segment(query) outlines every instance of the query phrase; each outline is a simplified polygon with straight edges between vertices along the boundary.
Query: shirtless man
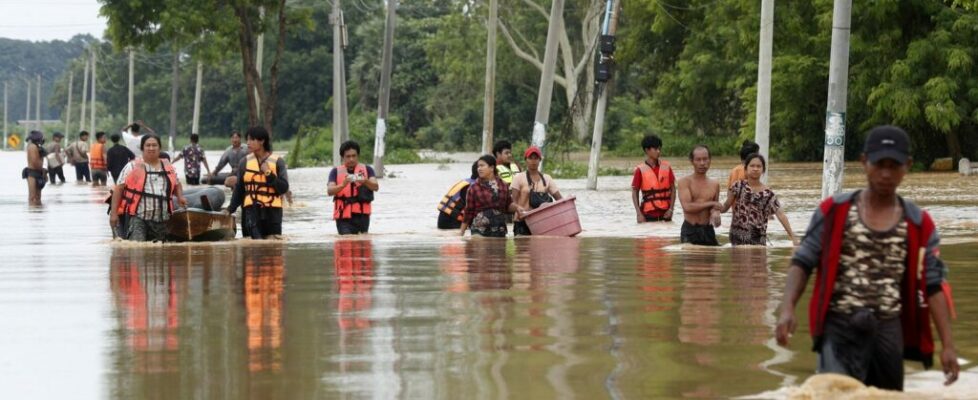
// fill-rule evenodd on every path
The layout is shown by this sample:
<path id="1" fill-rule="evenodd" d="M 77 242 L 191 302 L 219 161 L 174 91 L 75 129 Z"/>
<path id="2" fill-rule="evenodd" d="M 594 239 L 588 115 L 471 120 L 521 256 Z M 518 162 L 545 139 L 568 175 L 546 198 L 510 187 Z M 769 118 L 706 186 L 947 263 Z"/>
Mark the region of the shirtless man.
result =
<path id="1" fill-rule="evenodd" d="M 711 161 L 711 157 L 708 147 L 704 145 L 696 145 L 689 154 L 689 158 L 694 169 L 694 173 L 678 180 L 678 194 L 681 202 L 684 215 L 684 220 L 681 230 L 681 242 L 698 245 L 719 246 L 715 235 L 714 226 L 719 224 L 719 210 L 722 205 L 719 201 L 720 186 L 717 180 L 707 177 Z"/>

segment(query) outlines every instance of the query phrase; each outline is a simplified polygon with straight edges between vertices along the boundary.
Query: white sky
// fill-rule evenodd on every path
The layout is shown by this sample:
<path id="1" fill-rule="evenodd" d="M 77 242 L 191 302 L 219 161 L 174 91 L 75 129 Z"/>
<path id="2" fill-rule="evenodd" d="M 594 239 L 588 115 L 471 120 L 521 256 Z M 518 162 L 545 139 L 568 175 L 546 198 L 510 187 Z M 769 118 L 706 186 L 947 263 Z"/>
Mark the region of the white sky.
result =
<path id="1" fill-rule="evenodd" d="M 6 38 L 36 41 L 67 40 L 76 34 L 88 33 L 100 39 L 106 27 L 106 18 L 98 16 L 100 5 L 97 0 L 0 0 L 0 37 Z"/>

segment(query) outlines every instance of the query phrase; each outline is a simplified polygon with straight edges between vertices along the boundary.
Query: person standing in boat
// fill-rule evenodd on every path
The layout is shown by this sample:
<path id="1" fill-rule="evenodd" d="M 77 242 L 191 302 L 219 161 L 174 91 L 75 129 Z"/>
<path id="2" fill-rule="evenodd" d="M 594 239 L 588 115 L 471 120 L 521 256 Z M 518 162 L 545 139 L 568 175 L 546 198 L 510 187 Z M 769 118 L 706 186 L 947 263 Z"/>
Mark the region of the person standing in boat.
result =
<path id="1" fill-rule="evenodd" d="M 286 161 L 272 153 L 269 131 L 262 127 L 251 127 L 246 133 L 247 146 L 250 154 L 239 163 L 237 178 L 228 212 L 233 214 L 239 206 L 243 208 L 241 221 L 243 237 L 249 237 L 253 239 L 261 239 L 280 236 L 282 232 L 283 209 L 282 205 L 284 194 L 289 191 Z"/>
<path id="2" fill-rule="evenodd" d="M 546 203 L 549 203 L 562 198 L 556 183 L 550 176 L 539 171 L 539 166 L 542 161 L 542 153 L 538 146 L 529 146 L 524 154 L 527 170 L 514 176 L 510 189 L 513 201 L 518 207 L 524 210 L 530 210 L 535 209 Z M 517 215 L 514 219 L 513 231 L 515 236 L 532 235 L 528 226 L 521 216 Z"/>
<path id="3" fill-rule="evenodd" d="M 158 136 L 152 134 L 142 135 L 140 142 L 141 158 L 136 158 L 125 166 L 120 173 L 119 180 L 113 191 L 111 203 L 110 223 L 114 227 L 118 226 L 120 215 L 125 216 L 124 231 L 120 232 L 122 238 L 134 241 L 164 241 L 166 237 L 166 223 L 174 211 L 173 196 L 181 207 L 186 207 L 187 201 L 183 195 L 182 187 L 172 166 L 168 161 L 160 158 L 161 142 Z"/>

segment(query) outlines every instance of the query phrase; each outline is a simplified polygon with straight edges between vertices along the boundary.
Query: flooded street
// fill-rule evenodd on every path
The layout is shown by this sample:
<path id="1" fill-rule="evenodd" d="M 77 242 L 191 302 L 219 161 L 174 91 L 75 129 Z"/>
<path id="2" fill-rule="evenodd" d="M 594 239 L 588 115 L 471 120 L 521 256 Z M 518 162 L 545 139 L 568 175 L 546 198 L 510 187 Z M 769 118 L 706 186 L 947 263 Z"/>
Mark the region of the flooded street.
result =
<path id="1" fill-rule="evenodd" d="M 74 184 L 72 167 L 64 168 L 70 183 L 44 188 L 41 208 L 28 208 L 26 186 L 19 173 L 25 158 L 21 152 L 0 152 L 0 241 L 0 391 L 4 398 L 231 399 L 410 398 L 498 399 L 505 398 L 677 398 L 780 397 L 785 386 L 798 385 L 814 372 L 815 360 L 807 330 L 807 292 L 797 311 L 800 326 L 788 350 L 774 345 L 772 331 L 792 245 L 776 220 L 768 225 L 773 244 L 770 248 L 688 247 L 678 244 L 681 217 L 669 224 L 635 224 L 628 177 L 601 177 L 598 191 L 584 191 L 585 179 L 558 180 L 563 195 L 575 195 L 584 232 L 578 238 L 460 239 L 455 231 L 437 231 L 435 204 L 454 182 L 469 175 L 470 163 L 399 165 L 387 167 L 396 177 L 382 179 L 368 235 L 340 239 L 332 219 L 332 203 L 325 195 L 327 168 L 289 170 L 295 205 L 285 210 L 284 242 L 239 241 L 210 244 L 136 244 L 112 242 L 106 214 L 106 189 Z M 919 363 L 908 363 L 907 391 L 925 397 L 978 398 L 978 238 L 978 178 L 946 174 L 910 174 L 900 192 L 930 211 L 943 237 L 942 256 L 949 268 L 958 316 L 952 325 L 963 372 L 959 382 L 944 390 L 940 368 L 922 373 Z M 803 233 L 820 194 L 821 164 L 773 164 L 770 181 L 797 233 Z M 863 185 L 861 169 L 853 164 L 846 172 L 846 189 Z M 715 162 L 710 176 L 725 180 L 733 161 Z M 678 177 L 691 173 L 688 161 L 670 158 Z M 717 236 L 726 245 L 729 213 Z M 220 154 L 207 154 L 213 166 Z"/>

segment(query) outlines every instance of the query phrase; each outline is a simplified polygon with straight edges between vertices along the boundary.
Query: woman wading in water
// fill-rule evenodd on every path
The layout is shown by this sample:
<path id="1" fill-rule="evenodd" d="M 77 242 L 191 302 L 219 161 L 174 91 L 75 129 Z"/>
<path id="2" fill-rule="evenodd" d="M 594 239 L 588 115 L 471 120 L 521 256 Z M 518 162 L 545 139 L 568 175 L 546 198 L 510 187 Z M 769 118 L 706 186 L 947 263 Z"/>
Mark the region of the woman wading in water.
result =
<path id="1" fill-rule="evenodd" d="M 506 222 L 506 213 L 522 212 L 512 200 L 508 185 L 496 175 L 496 159 L 489 155 L 483 155 L 477 162 L 478 180 L 469 187 L 464 213 L 464 218 L 460 231 L 460 236 L 464 236 L 467 229 L 471 228 L 472 235 L 478 235 L 490 237 L 505 237 L 508 232 Z"/>
<path id="2" fill-rule="evenodd" d="M 792 231 L 788 220 L 775 193 L 760 181 L 761 177 L 766 171 L 766 161 L 762 155 L 755 153 L 746 157 L 744 164 L 747 178 L 737 182 L 729 189 L 726 201 L 721 211 L 726 212 L 733 206 L 733 214 L 729 234 L 731 245 L 767 245 L 767 224 L 770 216 L 776 215 L 794 245 L 798 246 L 799 240 Z"/>

